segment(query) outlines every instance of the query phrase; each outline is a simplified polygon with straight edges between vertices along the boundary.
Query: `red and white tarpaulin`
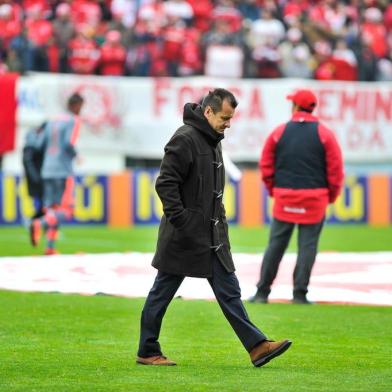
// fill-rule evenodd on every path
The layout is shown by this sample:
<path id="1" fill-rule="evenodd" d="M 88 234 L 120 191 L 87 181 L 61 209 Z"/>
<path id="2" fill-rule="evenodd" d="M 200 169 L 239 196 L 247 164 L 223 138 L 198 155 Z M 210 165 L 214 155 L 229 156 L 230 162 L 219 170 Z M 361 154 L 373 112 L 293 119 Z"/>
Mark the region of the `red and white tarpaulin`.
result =
<path id="1" fill-rule="evenodd" d="M 270 132 L 279 124 L 288 120 L 291 115 L 291 104 L 285 97 L 296 89 L 303 88 L 313 89 L 318 98 L 316 113 L 324 123 L 335 132 L 344 152 L 345 162 L 382 162 L 392 160 L 392 83 L 384 82 L 380 83 L 324 82 L 296 79 L 222 79 L 206 77 L 174 78 L 144 78 L 85 76 L 65 74 L 51 74 L 37 73 L 19 79 L 17 88 L 18 108 L 19 146 L 21 147 L 24 133 L 29 127 L 38 125 L 43 121 L 64 111 L 67 97 L 74 91 L 79 91 L 86 99 L 81 115 L 83 122 L 79 146 L 83 152 L 108 152 L 144 158 L 161 158 L 164 146 L 175 130 L 182 122 L 183 105 L 187 102 L 197 102 L 215 87 L 224 87 L 232 91 L 240 102 L 224 141 L 224 148 L 232 160 L 258 161 L 262 145 Z"/>
<path id="2" fill-rule="evenodd" d="M 131 297 L 145 297 L 152 285 L 156 271 L 150 264 L 153 255 L 149 253 L 126 253 L 42 256 L 20 257 L 0 257 L 0 288 L 21 291 L 76 293 L 91 295 L 99 293 Z M 392 306 L 392 252 L 376 252 L 372 253 L 319 253 L 312 275 L 309 290 L 309 299 L 320 302 L 384 305 Z M 254 293 L 262 256 L 258 254 L 234 254 L 234 258 L 243 298 L 248 298 Z M 295 254 L 287 254 L 282 261 L 278 275 L 273 287 L 270 299 L 280 301 L 290 300 L 292 295 L 292 274 L 295 263 Z M 176 295 L 191 299 L 213 299 L 214 295 L 206 279 L 186 278 Z"/>

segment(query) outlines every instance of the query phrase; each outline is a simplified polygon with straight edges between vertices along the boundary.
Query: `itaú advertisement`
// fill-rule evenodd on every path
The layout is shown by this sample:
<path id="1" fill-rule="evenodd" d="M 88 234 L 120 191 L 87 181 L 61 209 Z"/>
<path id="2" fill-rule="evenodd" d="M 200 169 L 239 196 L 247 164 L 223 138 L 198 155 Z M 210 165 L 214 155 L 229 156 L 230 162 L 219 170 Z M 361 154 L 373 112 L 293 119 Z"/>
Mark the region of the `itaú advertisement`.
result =
<path id="1" fill-rule="evenodd" d="M 135 225 L 158 224 L 162 215 L 162 205 L 155 191 L 154 187 L 158 169 L 138 169 L 127 173 L 122 193 L 126 193 L 129 197 L 119 197 L 119 189 L 113 186 L 112 176 L 77 176 L 74 191 L 75 202 L 73 224 L 108 224 L 112 226 L 119 226 L 113 213 L 114 209 L 126 212 L 126 219 L 121 219 L 121 224 L 129 226 Z M 334 204 L 328 207 L 326 219 L 327 223 L 336 224 L 377 224 L 388 225 L 392 223 L 392 178 L 388 176 L 347 176 L 341 195 Z M 243 173 L 241 180 L 237 181 L 227 179 L 223 203 L 229 223 L 247 226 L 256 226 L 270 223 L 272 218 L 272 199 L 268 197 L 263 185 L 257 181 L 253 187 L 247 187 L 243 185 L 250 177 L 254 178 L 255 172 L 250 170 Z M 21 224 L 34 213 L 33 201 L 28 195 L 26 183 L 24 177 L 9 175 L 0 175 L 0 225 Z"/>
<path id="2" fill-rule="evenodd" d="M 74 197 L 74 216 L 71 223 L 94 224 L 102 224 L 107 222 L 107 177 L 101 176 L 78 176 L 75 178 Z M 25 178 L 21 176 L 7 175 L 0 175 L 0 225 L 15 224 L 21 224 L 34 214 L 34 204 L 32 199 L 28 194 L 27 184 Z"/>

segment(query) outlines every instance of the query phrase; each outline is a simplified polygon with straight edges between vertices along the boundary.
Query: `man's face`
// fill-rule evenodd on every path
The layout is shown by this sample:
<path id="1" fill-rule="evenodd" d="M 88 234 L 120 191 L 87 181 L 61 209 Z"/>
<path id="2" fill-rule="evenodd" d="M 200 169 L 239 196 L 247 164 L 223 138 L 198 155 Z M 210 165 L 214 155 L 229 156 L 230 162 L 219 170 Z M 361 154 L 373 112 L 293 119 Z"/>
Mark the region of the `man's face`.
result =
<path id="1" fill-rule="evenodd" d="M 82 101 L 77 103 L 76 103 L 70 107 L 70 110 L 73 114 L 78 115 L 79 115 L 82 109 L 83 105 L 84 102 Z"/>
<path id="2" fill-rule="evenodd" d="M 222 105 L 222 110 L 215 113 L 212 110 L 210 106 L 207 106 L 204 112 L 204 114 L 208 121 L 210 125 L 216 132 L 220 134 L 224 134 L 225 129 L 230 127 L 230 121 L 234 114 L 235 109 L 231 107 L 230 103 L 226 100 L 223 100 Z"/>

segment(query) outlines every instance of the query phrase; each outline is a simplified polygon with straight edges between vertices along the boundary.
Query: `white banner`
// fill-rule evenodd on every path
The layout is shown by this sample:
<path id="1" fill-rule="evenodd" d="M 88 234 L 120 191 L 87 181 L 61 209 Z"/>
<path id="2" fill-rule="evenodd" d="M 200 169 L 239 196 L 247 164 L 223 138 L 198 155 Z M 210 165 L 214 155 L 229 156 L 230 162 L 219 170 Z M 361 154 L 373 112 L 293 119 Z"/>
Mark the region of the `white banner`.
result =
<path id="1" fill-rule="evenodd" d="M 20 78 L 18 89 L 19 104 L 18 109 L 19 128 L 18 145 L 20 149 L 25 130 L 63 111 L 67 96 L 76 90 L 82 93 L 87 101 L 82 113 L 84 124 L 81 134 L 80 148 L 86 152 L 118 154 L 126 156 L 153 158 L 161 158 L 165 144 L 173 133 L 182 123 L 183 105 L 187 102 L 196 102 L 214 87 L 223 87 L 232 91 L 240 102 L 230 128 L 226 132 L 224 146 L 230 158 L 236 161 L 257 161 L 266 136 L 279 124 L 288 120 L 291 114 L 291 103 L 284 98 L 296 88 L 311 88 L 320 100 L 315 114 L 335 132 L 341 144 L 346 162 L 392 162 L 392 83 L 317 82 L 310 80 L 286 79 L 273 80 L 227 79 L 223 80 L 203 77 L 185 78 L 158 78 L 108 77 L 49 74 L 35 74 Z"/>

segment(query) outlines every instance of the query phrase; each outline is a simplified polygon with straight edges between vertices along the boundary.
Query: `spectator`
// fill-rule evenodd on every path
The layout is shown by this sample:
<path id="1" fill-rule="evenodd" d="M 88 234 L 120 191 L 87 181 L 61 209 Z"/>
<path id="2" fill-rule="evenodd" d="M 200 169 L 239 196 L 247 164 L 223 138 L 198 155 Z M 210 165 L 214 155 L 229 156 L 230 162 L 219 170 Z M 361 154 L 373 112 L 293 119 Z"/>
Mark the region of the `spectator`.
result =
<path id="1" fill-rule="evenodd" d="M 29 15 L 30 13 L 36 11 L 34 10 L 39 9 L 43 18 L 48 20 L 51 16 L 51 9 L 48 3 L 48 1 L 44 0 L 22 0 L 22 5 L 23 11 L 25 15 Z"/>
<path id="2" fill-rule="evenodd" d="M 286 24 L 291 27 L 297 25 L 300 20 L 302 20 L 309 6 L 309 0 L 293 0 L 291 1 L 287 1 L 283 6 L 283 19 Z"/>
<path id="3" fill-rule="evenodd" d="M 279 1 L 273 0 L 104 0 L 20 0 L 16 3 L 9 0 L 0 0 L 0 49 L 4 61 L 8 62 L 10 68 L 22 73 L 29 70 L 57 72 L 96 73 L 96 64 L 82 70 L 70 67 L 69 55 L 92 59 L 94 46 L 98 53 L 105 42 L 106 33 L 113 30 L 120 31 L 121 43 L 128 50 L 123 74 L 138 76 L 169 76 L 198 74 L 206 63 L 221 66 L 215 59 L 221 55 L 213 45 L 232 45 L 224 49 L 230 61 L 235 62 L 237 71 L 229 75 L 252 77 L 307 77 L 315 68 L 319 68 L 314 75 L 319 79 L 353 80 L 357 77 L 362 80 L 375 80 L 377 76 L 370 73 L 386 70 L 389 50 L 392 45 L 392 7 L 384 1 L 300 0 Z M 320 41 L 329 43 L 332 53 L 321 61 L 317 46 Z M 300 45 L 291 43 L 288 32 L 291 28 L 299 30 L 302 36 Z M 383 59 L 383 67 L 375 66 L 368 50 L 372 51 L 377 61 Z M 91 43 L 81 45 L 79 33 L 87 35 Z M 354 51 L 357 62 L 357 72 L 353 59 L 347 59 L 349 49 Z M 344 40 L 347 45 L 344 55 L 339 47 L 335 53 L 334 47 L 341 45 L 340 40 Z M 27 42 L 22 32 L 27 27 Z M 204 73 L 212 67 L 204 66 Z M 199 61 L 195 61 L 196 55 L 200 55 Z M 189 40 L 178 39 L 181 35 Z M 15 47 L 9 48 L 13 40 Z M 384 19 L 381 10 L 385 10 Z"/>
<path id="4" fill-rule="evenodd" d="M 68 44 L 68 66 L 71 72 L 79 74 L 94 74 L 96 70 L 99 60 L 99 50 L 94 40 L 91 38 L 93 33 L 88 27 L 82 32 L 77 33 L 76 37 L 71 40 Z"/>
<path id="5" fill-rule="evenodd" d="M 203 70 L 203 63 L 201 58 L 200 43 L 200 33 L 195 29 L 187 29 L 185 33 L 185 38 L 182 43 L 182 49 L 181 49 L 178 67 L 178 76 L 189 76 L 194 75 L 201 74 Z"/>
<path id="6" fill-rule="evenodd" d="M 193 18 L 193 9 L 191 5 L 185 0 L 168 0 L 163 3 L 163 10 L 166 18 L 174 20 L 181 20 L 188 25 L 190 24 Z"/>
<path id="7" fill-rule="evenodd" d="M 363 38 L 367 43 L 377 58 L 381 58 L 386 56 L 388 50 L 387 41 L 387 34 L 385 26 L 383 25 L 382 14 L 378 8 L 372 7 L 364 10 L 364 17 L 365 21 L 362 25 L 361 32 Z"/>
<path id="8" fill-rule="evenodd" d="M 254 61 L 256 65 L 256 77 L 263 78 L 277 78 L 281 76 L 280 70 L 280 66 L 281 58 L 278 48 L 275 44 L 267 41 L 265 44 L 257 46 L 252 52 L 251 56 Z"/>
<path id="9" fill-rule="evenodd" d="M 354 81 L 358 79 L 358 75 L 357 62 L 354 54 L 352 50 L 348 48 L 344 40 L 339 40 L 336 45 L 336 49 L 332 51 L 332 49 L 326 41 L 317 42 L 315 46 L 316 52 L 316 57 L 318 60 L 318 64 L 314 74 L 315 79 L 322 80 L 339 80 Z"/>
<path id="10" fill-rule="evenodd" d="M 202 39 L 202 47 L 204 51 L 205 63 L 205 74 L 212 76 L 237 77 L 243 77 L 243 51 L 244 43 L 241 34 L 238 32 L 232 31 L 232 26 L 227 18 L 218 18 L 214 21 L 212 30 L 206 33 Z"/>
<path id="11" fill-rule="evenodd" d="M 75 28 L 73 23 L 71 19 L 71 9 L 68 3 L 60 3 L 56 9 L 55 19 L 52 21 L 53 27 L 53 31 L 54 37 L 59 49 L 60 72 L 67 72 L 68 70 L 67 58 L 68 54 L 68 45 L 71 40 L 75 34 Z"/>
<path id="12" fill-rule="evenodd" d="M 100 69 L 100 75 L 106 75 L 119 76 L 124 75 L 126 55 L 126 51 L 124 47 L 121 43 L 121 34 L 117 31 L 113 30 L 106 33 L 106 39 L 104 43 L 100 49 L 100 61 L 99 65 Z"/>
<path id="13" fill-rule="evenodd" d="M 387 57 L 385 57 L 379 60 L 377 64 L 377 80 L 380 81 L 392 81 L 392 53 Z"/>
<path id="14" fill-rule="evenodd" d="M 346 13 L 346 8 L 345 4 L 336 0 L 327 0 L 320 2 L 318 2 L 309 8 L 308 17 L 318 28 L 326 33 L 330 33 L 336 35 L 336 36 L 340 35 L 346 23 L 347 16 Z"/>
<path id="15" fill-rule="evenodd" d="M 357 64 L 357 60 L 354 53 L 352 49 L 349 48 L 345 40 L 341 39 L 340 39 L 336 42 L 335 47 L 335 48 L 332 53 L 332 54 L 335 59 L 339 59 L 346 62 L 354 68 L 356 68 Z"/>
<path id="16" fill-rule="evenodd" d="M 378 73 L 377 62 L 378 60 L 374 52 L 369 45 L 368 36 L 361 35 L 356 41 L 354 45 L 354 52 L 357 58 L 358 66 L 358 80 L 363 81 L 374 81 L 378 78 L 377 71 Z"/>
<path id="17" fill-rule="evenodd" d="M 34 49 L 32 44 L 28 38 L 26 28 L 24 27 L 20 34 L 13 39 L 10 44 L 10 50 L 14 52 L 17 57 L 17 62 L 20 68 L 19 71 L 22 74 L 27 71 L 33 70 L 33 63 Z"/>
<path id="18" fill-rule="evenodd" d="M 229 26 L 230 32 L 239 32 L 242 26 L 243 17 L 238 9 L 234 5 L 234 1 L 230 0 L 217 0 L 216 5 L 212 12 L 213 20 L 217 21 L 218 20 L 223 20 L 227 22 Z"/>
<path id="19" fill-rule="evenodd" d="M 312 73 L 311 65 L 312 57 L 309 47 L 302 39 L 302 33 L 298 28 L 292 27 L 287 32 L 286 39 L 278 47 L 281 60 L 279 64 L 280 72 L 283 77 L 312 78 Z"/>
<path id="20" fill-rule="evenodd" d="M 262 12 L 262 18 L 254 21 L 251 25 L 249 43 L 250 47 L 254 49 L 258 47 L 262 46 L 266 44 L 276 47 L 285 36 L 285 29 L 283 24 L 280 20 L 276 19 L 271 11 L 267 9 Z"/>
<path id="21" fill-rule="evenodd" d="M 42 11 L 40 5 L 36 4 L 29 9 L 26 22 L 27 36 L 32 46 L 32 58 L 33 62 L 32 69 L 38 71 L 42 71 L 46 72 L 49 71 L 49 66 L 47 48 L 48 41 L 53 37 L 53 29 L 52 25 L 49 21 L 42 19 Z"/>
<path id="22" fill-rule="evenodd" d="M 133 28 L 136 22 L 137 10 L 137 2 L 133 0 L 112 0 L 111 4 L 111 8 L 112 17 L 120 21 L 125 28 L 129 29 Z"/>
<path id="23" fill-rule="evenodd" d="M 21 31 L 21 25 L 20 21 L 14 19 L 12 13 L 12 6 L 9 4 L 2 4 L 0 7 L 0 45 L 2 45 L 4 49 L 8 49 L 12 39 L 19 35 Z"/>
<path id="24" fill-rule="evenodd" d="M 185 38 L 187 30 L 184 22 L 179 16 L 167 15 L 167 22 L 166 26 L 162 30 L 161 36 L 162 38 L 162 56 L 167 65 L 168 69 L 168 74 L 172 76 L 178 76 L 178 69 L 180 58 L 182 54 L 184 38 Z"/>
<path id="25" fill-rule="evenodd" d="M 10 48 L 7 52 L 7 55 L 5 63 L 8 72 L 15 72 L 20 74 L 24 73 L 24 66 L 18 55 L 18 54 L 14 49 Z"/>
<path id="26" fill-rule="evenodd" d="M 205 51 L 210 45 L 227 45 L 241 47 L 243 46 L 242 36 L 237 32 L 233 31 L 231 26 L 230 21 L 224 18 L 216 18 L 213 24 L 212 29 L 205 34 L 202 39 L 202 46 Z"/>
<path id="27" fill-rule="evenodd" d="M 73 24 L 74 22 L 75 27 L 78 32 L 83 31 L 87 29 L 96 30 L 102 18 L 102 14 L 100 6 L 98 1 L 90 0 L 74 0 L 70 2 L 71 8 L 71 17 Z"/>
<path id="28" fill-rule="evenodd" d="M 193 26 L 202 33 L 207 32 L 210 28 L 212 21 L 212 17 L 213 5 L 211 0 L 188 0 L 188 1 L 192 7 L 193 11 Z"/>
<path id="29" fill-rule="evenodd" d="M 242 1 L 237 4 L 237 8 L 240 12 L 244 20 L 250 21 L 251 22 L 255 21 L 259 19 L 261 14 L 261 8 L 258 0 L 244 0 L 246 1 Z"/>

